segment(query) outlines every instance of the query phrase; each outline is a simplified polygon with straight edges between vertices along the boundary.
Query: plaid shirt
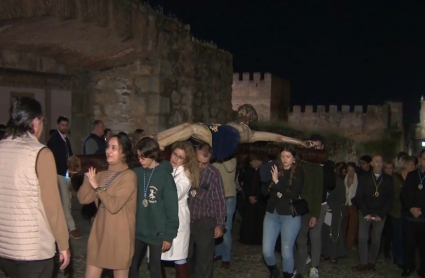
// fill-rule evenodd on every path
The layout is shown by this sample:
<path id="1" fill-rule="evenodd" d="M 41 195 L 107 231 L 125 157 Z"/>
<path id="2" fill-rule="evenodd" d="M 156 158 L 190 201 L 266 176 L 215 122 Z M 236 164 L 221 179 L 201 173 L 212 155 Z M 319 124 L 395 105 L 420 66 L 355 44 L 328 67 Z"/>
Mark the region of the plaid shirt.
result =
<path id="1" fill-rule="evenodd" d="M 191 220 L 191 224 L 205 218 L 216 218 L 216 225 L 224 230 L 225 226 L 226 208 L 224 190 L 222 179 L 219 171 L 209 163 L 206 168 L 200 172 L 200 184 L 199 188 L 191 190 L 189 196 L 189 204 Z"/>

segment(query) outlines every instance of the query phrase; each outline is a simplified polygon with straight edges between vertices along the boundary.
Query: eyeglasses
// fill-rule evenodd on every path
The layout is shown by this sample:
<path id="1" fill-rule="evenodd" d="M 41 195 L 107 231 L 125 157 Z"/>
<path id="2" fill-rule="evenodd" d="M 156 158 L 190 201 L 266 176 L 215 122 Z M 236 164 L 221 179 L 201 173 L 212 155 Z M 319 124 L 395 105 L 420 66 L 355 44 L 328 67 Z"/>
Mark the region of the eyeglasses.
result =
<path id="1" fill-rule="evenodd" d="M 184 157 L 180 156 L 175 152 L 173 152 L 172 155 L 178 159 L 182 161 L 186 160 L 185 159 Z"/>

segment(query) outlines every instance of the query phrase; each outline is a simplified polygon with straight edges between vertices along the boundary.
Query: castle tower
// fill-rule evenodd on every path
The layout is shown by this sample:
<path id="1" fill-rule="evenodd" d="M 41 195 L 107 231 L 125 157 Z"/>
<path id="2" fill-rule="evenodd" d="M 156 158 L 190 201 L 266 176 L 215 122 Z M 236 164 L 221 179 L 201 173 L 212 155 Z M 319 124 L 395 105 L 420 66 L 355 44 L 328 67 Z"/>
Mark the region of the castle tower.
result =
<path id="1" fill-rule="evenodd" d="M 425 103 L 424 96 L 421 97 L 421 101 L 420 118 L 420 125 L 425 126 Z"/>
<path id="2" fill-rule="evenodd" d="M 254 72 L 253 74 L 247 72 L 242 74 L 242 79 L 240 73 L 234 73 L 233 77 L 232 92 L 232 102 L 233 110 L 237 110 L 241 104 L 252 104 L 258 113 L 259 121 L 282 120 L 286 122 L 288 120 L 288 116 L 290 97 L 290 81 L 279 78 L 269 73 L 262 74 L 258 72 Z"/>

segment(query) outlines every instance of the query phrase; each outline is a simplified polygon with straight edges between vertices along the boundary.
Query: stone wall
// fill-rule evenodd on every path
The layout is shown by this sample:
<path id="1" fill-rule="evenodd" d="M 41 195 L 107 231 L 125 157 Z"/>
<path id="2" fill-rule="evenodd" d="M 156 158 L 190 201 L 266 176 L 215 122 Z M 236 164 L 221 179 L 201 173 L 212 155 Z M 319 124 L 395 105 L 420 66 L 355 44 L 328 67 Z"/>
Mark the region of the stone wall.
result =
<path id="1" fill-rule="evenodd" d="M 335 163 L 342 162 L 353 162 L 357 163 L 358 159 L 358 155 L 356 149 L 356 145 L 354 141 L 352 140 L 346 139 L 348 140 L 330 140 L 326 142 L 326 149 L 328 157 L 328 159 L 334 161 Z"/>
<path id="2" fill-rule="evenodd" d="M 69 0 L 62 2 L 57 2 L 52 6 L 38 5 L 39 0 L 30 0 L 23 2 L 12 0 L 7 3 L 9 13 L 0 13 L 0 26 L 5 26 L 0 34 L 0 69 L 4 71 L 19 84 L 21 79 L 32 87 L 30 79 L 39 82 L 33 87 L 64 89 L 70 90 L 72 95 L 72 143 L 76 154 L 81 153 L 83 140 L 90 131 L 90 122 L 96 119 L 103 120 L 106 126 L 115 132 L 122 131 L 131 134 L 137 128 L 143 128 L 148 133 L 155 133 L 183 122 L 190 121 L 214 122 L 223 123 L 233 120 L 231 100 L 232 70 L 232 55 L 211 45 L 198 42 L 192 38 L 189 26 L 155 11 L 144 5 L 128 0 L 117 1 L 113 0 L 94 1 L 84 0 Z M 56 82 L 53 87 L 42 81 Z M 4 84 L 0 75 L 0 86 Z M 10 24 L 7 19 L 15 19 Z M 55 78 L 42 78 L 51 75 Z"/>
<path id="3" fill-rule="evenodd" d="M 293 109 L 289 114 L 288 125 L 297 128 L 301 127 L 306 130 L 320 132 L 334 132 L 342 136 L 358 141 L 368 140 L 381 137 L 383 131 L 387 130 L 392 127 L 402 130 L 402 114 L 401 103 L 392 102 L 381 106 L 368 105 L 366 109 L 362 106 L 357 106 L 351 107 L 347 104 L 340 107 L 333 105 L 328 107 L 320 105 L 316 107 L 308 105 L 304 107 L 304 111 L 302 111 L 301 106 L 294 106 Z"/>
<path id="4" fill-rule="evenodd" d="M 253 105 L 257 112 L 260 121 L 281 120 L 286 121 L 288 116 L 288 112 L 290 100 L 290 84 L 289 80 L 284 80 L 265 72 L 264 76 L 260 73 L 243 73 L 242 76 L 238 73 L 234 73 L 233 77 L 232 92 L 232 104 L 233 110 L 237 110 L 240 105 L 249 104 Z"/>

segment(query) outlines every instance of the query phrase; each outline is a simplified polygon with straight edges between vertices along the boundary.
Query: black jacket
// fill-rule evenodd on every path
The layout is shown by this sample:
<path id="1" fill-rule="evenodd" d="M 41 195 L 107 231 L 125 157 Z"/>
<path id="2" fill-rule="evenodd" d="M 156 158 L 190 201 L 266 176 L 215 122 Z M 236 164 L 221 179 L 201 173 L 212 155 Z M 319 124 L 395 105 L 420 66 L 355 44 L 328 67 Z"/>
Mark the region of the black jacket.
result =
<path id="1" fill-rule="evenodd" d="M 96 143 L 97 145 L 97 149 L 95 153 L 93 154 L 105 154 L 106 150 L 106 145 L 107 147 L 105 140 L 101 137 L 93 133 L 91 133 L 85 138 L 83 146 L 83 153 L 84 155 L 91 154 L 93 153 L 87 153 L 86 144 L 89 139 L 93 139 Z"/>
<path id="2" fill-rule="evenodd" d="M 405 180 L 400 194 L 402 203 L 405 210 L 406 219 L 410 221 L 425 221 L 425 182 L 422 183 L 423 187 L 422 189 L 419 189 L 419 185 L 421 182 L 419 176 L 419 170 L 414 170 L 408 174 Z M 417 219 L 411 214 L 410 209 L 416 207 L 423 209 L 422 214 Z M 425 175 L 425 173 L 421 173 L 422 177 Z"/>
<path id="3" fill-rule="evenodd" d="M 304 172 L 302 168 L 298 167 L 295 172 L 291 185 L 291 189 L 288 194 L 287 189 L 289 185 L 290 174 L 292 170 L 290 169 L 284 171 L 283 176 L 279 180 L 277 184 L 274 184 L 273 181 L 268 183 L 264 183 L 262 187 L 262 192 L 265 196 L 270 195 L 270 197 L 267 206 L 267 212 L 272 213 L 276 210 L 277 214 L 282 215 L 292 215 L 290 207 L 291 200 L 297 199 L 300 195 L 302 191 L 304 182 Z"/>
<path id="4" fill-rule="evenodd" d="M 65 176 L 68 168 L 67 164 L 68 160 L 69 157 L 73 155 L 71 144 L 68 138 L 66 136 L 65 141 L 64 141 L 62 137 L 59 133 L 59 131 L 54 132 L 47 142 L 47 145 L 52 152 L 54 156 L 56 164 L 57 172 L 58 175 Z"/>
<path id="5" fill-rule="evenodd" d="M 386 217 L 389 211 L 392 206 L 394 198 L 394 187 L 392 177 L 384 173 L 376 180 L 376 184 L 379 184 L 378 191 L 380 196 L 376 197 L 375 194 L 375 184 L 373 180 L 375 177 L 372 171 L 368 174 L 364 174 L 359 180 L 356 195 L 356 201 L 357 205 L 364 216 L 369 215 L 376 216 L 376 215 L 383 219 Z"/>
<path id="6" fill-rule="evenodd" d="M 256 170 L 250 166 L 249 166 L 244 169 L 244 173 L 242 179 L 241 178 L 242 184 L 242 188 L 247 199 L 250 197 L 257 197 L 257 199 L 261 199 L 263 197 L 261 193 L 261 187 L 259 170 Z"/>

